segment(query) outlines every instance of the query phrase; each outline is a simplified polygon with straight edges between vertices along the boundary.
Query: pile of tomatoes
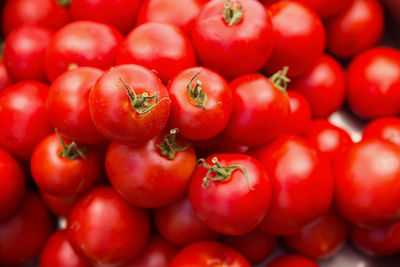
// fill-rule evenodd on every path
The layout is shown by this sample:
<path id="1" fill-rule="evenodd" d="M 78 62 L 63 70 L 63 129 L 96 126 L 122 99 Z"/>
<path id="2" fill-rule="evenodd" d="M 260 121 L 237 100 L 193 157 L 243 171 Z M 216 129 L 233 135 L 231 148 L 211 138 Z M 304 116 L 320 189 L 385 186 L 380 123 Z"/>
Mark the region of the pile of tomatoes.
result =
<path id="1" fill-rule="evenodd" d="M 265 267 L 316 267 L 319 260 L 333 257 L 349 239 L 363 253 L 376 257 L 400 253 L 400 117 L 400 51 L 393 47 L 378 46 L 385 29 L 385 18 L 381 1 L 377 0 L 64 0 L 6 0 L 3 4 L 1 29 L 4 37 L 3 57 L 0 61 L 0 266 L 28 266 L 38 264 L 43 267 L 121 266 L 132 267 L 232 266 L 243 267 L 264 263 Z M 347 131 L 331 123 L 327 118 L 344 107 L 366 122 L 361 141 L 354 142 Z M 288 254 L 272 259 L 279 239 Z"/>

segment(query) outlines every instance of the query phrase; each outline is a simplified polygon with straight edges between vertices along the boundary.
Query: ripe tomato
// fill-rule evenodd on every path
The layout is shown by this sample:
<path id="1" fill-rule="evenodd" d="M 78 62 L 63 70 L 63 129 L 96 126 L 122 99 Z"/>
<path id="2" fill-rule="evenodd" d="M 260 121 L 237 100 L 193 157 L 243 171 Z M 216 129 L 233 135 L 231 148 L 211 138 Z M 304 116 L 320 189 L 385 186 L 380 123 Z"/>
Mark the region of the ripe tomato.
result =
<path id="1" fill-rule="evenodd" d="M 38 197 L 33 192 L 27 191 L 23 201 L 17 212 L 6 220 L 0 223 L 0 266 L 23 266 L 32 261 L 39 253 L 51 233 L 53 226 L 52 219 L 49 213 Z"/>
<path id="2" fill-rule="evenodd" d="M 90 67 L 79 67 L 63 73 L 51 84 L 46 101 L 46 112 L 50 123 L 64 134 L 75 141 L 90 144 L 102 142 L 106 139 L 99 133 L 94 124 L 90 114 L 89 105 L 89 96 L 91 90 L 98 78 L 102 75 L 103 71 L 99 69 Z"/>
<path id="3" fill-rule="evenodd" d="M 45 67 L 47 75 L 50 81 L 54 81 L 59 75 L 67 70 L 70 64 L 75 64 L 79 66 L 89 66 L 103 69 L 107 69 L 115 65 L 115 59 L 118 47 L 122 41 L 123 37 L 119 31 L 110 25 L 89 21 L 76 21 L 66 25 L 56 32 L 52 38 L 48 47 L 45 60 Z"/>
<path id="4" fill-rule="evenodd" d="M 335 169 L 336 179 L 336 206 L 345 218 L 355 224 L 374 227 L 381 227 L 396 223 L 400 220 L 400 147 L 381 139 L 368 139 L 360 142 L 352 146 L 336 163 Z"/>
<path id="5" fill-rule="evenodd" d="M 228 122 L 232 108 L 232 93 L 228 83 L 222 76 L 210 69 L 203 67 L 195 67 L 184 70 L 174 77 L 168 84 L 167 88 L 171 101 L 171 113 L 168 124 L 172 128 L 179 128 L 183 137 L 192 140 L 204 140 L 216 136 L 224 129 Z"/>
<path id="6" fill-rule="evenodd" d="M 286 121 L 285 130 L 288 133 L 301 135 L 305 135 L 311 123 L 312 116 L 311 109 L 310 105 L 305 97 L 301 94 L 295 91 L 288 91 L 287 93 L 289 98 L 290 112 L 288 117 Z"/>
<path id="7" fill-rule="evenodd" d="M 67 217 L 70 211 L 77 200 L 80 196 L 81 195 L 76 195 L 64 197 L 56 196 L 49 193 L 43 190 L 40 190 L 40 194 L 41 198 L 49 210 L 52 212 L 56 215 L 62 217 Z"/>
<path id="8" fill-rule="evenodd" d="M 374 120 L 367 124 L 363 130 L 363 140 L 374 138 L 380 138 L 391 142 L 397 145 L 400 145 L 400 118 L 396 117 L 383 117 Z"/>
<path id="9" fill-rule="evenodd" d="M 166 123 L 169 116 L 170 107 L 170 103 L 167 90 L 158 77 L 151 71 L 139 65 L 121 65 L 107 71 L 99 78 L 90 92 L 89 103 L 90 112 L 95 125 L 99 132 L 109 139 L 120 142 L 127 143 L 139 143 L 150 139 L 160 133 Z"/>
<path id="10" fill-rule="evenodd" d="M 0 91 L 4 90 L 7 87 L 12 84 L 12 79 L 7 71 L 6 67 L 1 55 L 1 51 L 0 52 Z M 0 49 L 1 50 L 1 47 Z"/>
<path id="11" fill-rule="evenodd" d="M 81 255 L 83 255 L 94 263 L 99 263 L 113 265 L 125 265 L 133 259 L 144 246 L 147 240 L 150 228 L 149 219 L 147 211 L 130 205 L 123 199 L 110 187 L 104 186 L 100 186 L 91 190 L 81 197 L 72 209 L 67 219 L 68 223 L 67 228 L 67 236 L 74 250 Z"/>
<path id="12" fill-rule="evenodd" d="M 288 254 L 277 257 L 273 260 L 264 267 L 319 267 L 319 265 L 314 261 L 306 257 L 294 254 Z"/>
<path id="13" fill-rule="evenodd" d="M 352 110 L 358 115 L 364 118 L 370 119 L 385 116 L 394 116 L 400 114 L 400 75 L 400 51 L 389 47 L 377 47 L 366 51 L 354 58 L 348 67 L 347 72 L 348 103 Z"/>
<path id="14" fill-rule="evenodd" d="M 216 154 L 205 159 L 199 161 L 199 165 L 193 174 L 190 183 L 188 195 L 194 211 L 205 224 L 211 228 L 221 233 L 233 235 L 243 234 L 255 228 L 261 221 L 269 210 L 271 201 L 271 186 L 269 178 L 258 161 L 248 155 L 242 154 Z"/>
<path id="15" fill-rule="evenodd" d="M 294 135 L 284 135 L 267 145 L 262 146 L 249 152 L 253 156 L 260 162 L 267 172 L 271 179 L 273 194 L 271 209 L 260 225 L 260 229 L 266 233 L 283 235 L 299 233 L 303 227 L 325 213 L 331 205 L 334 189 L 334 179 L 331 167 L 327 159 L 320 154 L 308 140 Z"/>
<path id="16" fill-rule="evenodd" d="M 220 266 L 229 267 L 250 267 L 250 264 L 240 253 L 233 249 L 220 243 L 213 241 L 200 241 L 191 244 L 185 247 L 178 252 L 172 260 L 169 265 L 169 267 L 216 267 Z"/>
<path id="17" fill-rule="evenodd" d="M 271 74 L 276 72 L 285 66 L 289 67 L 288 77 L 298 77 L 306 74 L 312 67 L 323 53 L 325 46 L 325 31 L 321 21 L 317 14 L 310 8 L 296 1 L 285 1 L 278 2 L 268 7 L 268 9 L 271 13 L 272 23 L 275 33 L 275 47 L 270 58 L 267 62 L 263 69 L 267 73 Z"/>
<path id="18" fill-rule="evenodd" d="M 335 56 L 341 58 L 351 58 L 364 50 L 374 46 L 379 42 L 382 36 L 384 28 L 384 14 L 382 6 L 378 0 L 351 0 L 351 4 L 341 13 L 339 15 L 327 20 L 325 25 L 327 36 L 327 50 Z"/>
<path id="19" fill-rule="evenodd" d="M 308 72 L 302 77 L 292 80 L 288 87 L 301 93 L 306 97 L 311 107 L 313 116 L 316 118 L 326 118 L 341 107 L 344 101 L 346 92 L 346 81 L 345 74 L 340 64 L 333 58 L 325 54 L 324 53 L 316 62 Z"/>
<path id="20" fill-rule="evenodd" d="M 25 180 L 23 172 L 21 168 L 18 164 L 16 160 L 4 150 L 0 149 L 0 210 L 0 222 L 6 219 L 17 210 L 23 199 L 24 194 L 25 190 Z"/>
<path id="21" fill-rule="evenodd" d="M 225 77 L 231 79 L 240 75 L 258 71 L 266 62 L 270 56 L 274 45 L 274 33 L 269 15 L 261 3 L 255 0 L 244 0 L 236 1 L 217 0 L 209 2 L 205 5 L 195 23 L 191 37 L 197 55 L 201 64 L 216 71 Z"/>
<path id="22" fill-rule="evenodd" d="M 14 84 L 0 92 L 0 146 L 16 157 L 28 161 L 37 143 L 53 131 L 47 120 L 45 110 L 45 102 L 48 91 L 48 85 L 34 81 L 25 81 Z"/>
<path id="23" fill-rule="evenodd" d="M 276 84 L 267 78 L 259 74 L 246 74 L 234 79 L 230 84 L 233 94 L 233 107 L 230 119 L 224 131 L 224 135 L 236 143 L 248 146 L 253 146 L 260 145 L 269 141 L 281 134 L 284 130 L 284 126 L 288 117 L 290 110 L 289 98 L 285 92 L 285 87 L 280 87 L 281 80 L 276 81 Z M 285 79 L 284 75 L 279 79 Z"/>
<path id="24" fill-rule="evenodd" d="M 128 34 L 118 50 L 116 61 L 117 65 L 128 64 L 136 64 L 141 65 L 149 69 L 154 70 L 165 84 L 170 80 L 172 76 L 178 73 L 186 68 L 191 67 L 196 65 L 196 56 L 189 40 L 180 29 L 172 25 L 164 23 L 157 23 L 153 22 L 140 25 L 135 28 Z"/>
<path id="25" fill-rule="evenodd" d="M 217 239 L 220 235 L 220 234 L 206 226 L 197 216 L 194 212 L 189 200 L 186 196 L 165 206 L 154 209 L 153 216 L 154 214 L 154 221 L 157 229 L 164 238 L 173 244 L 181 247 L 197 241 Z"/>

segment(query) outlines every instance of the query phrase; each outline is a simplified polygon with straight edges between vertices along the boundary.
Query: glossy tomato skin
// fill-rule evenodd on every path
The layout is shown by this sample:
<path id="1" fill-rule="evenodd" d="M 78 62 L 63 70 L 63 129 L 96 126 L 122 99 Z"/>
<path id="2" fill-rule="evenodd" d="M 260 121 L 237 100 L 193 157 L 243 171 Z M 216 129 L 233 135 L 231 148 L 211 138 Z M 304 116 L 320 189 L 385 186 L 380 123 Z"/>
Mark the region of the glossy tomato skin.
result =
<path id="1" fill-rule="evenodd" d="M 348 67 L 347 72 L 348 102 L 350 107 L 355 113 L 361 117 L 368 119 L 386 116 L 394 116 L 400 113 L 400 77 L 398 74 L 400 71 L 400 51 L 396 49 L 387 47 L 377 47 L 368 50 L 355 57 Z"/>
<path id="2" fill-rule="evenodd" d="M 172 128 L 179 128 L 181 136 L 191 140 L 201 140 L 208 139 L 217 135 L 224 129 L 228 122 L 232 108 L 232 92 L 228 83 L 224 78 L 214 71 L 205 67 L 195 67 L 186 69 L 178 74 L 168 83 L 167 88 L 171 101 L 171 113 L 168 124 Z M 187 87 L 192 77 L 199 72 L 201 73 L 190 83 L 193 89 L 200 80 L 202 91 L 207 95 L 207 101 L 204 107 L 195 106 L 196 102 L 188 92 Z"/>
<path id="3" fill-rule="evenodd" d="M 53 213 L 58 216 L 63 217 L 67 217 L 70 211 L 80 196 L 81 195 L 76 195 L 65 197 L 56 196 L 49 193 L 43 190 L 40 190 L 40 194 L 41 198 L 48 209 Z"/>
<path id="4" fill-rule="evenodd" d="M 306 257 L 300 255 L 292 254 L 286 254 L 276 258 L 266 265 L 265 267 L 319 267 L 319 265 L 314 261 Z"/>
<path id="5" fill-rule="evenodd" d="M 8 87 L 8 86 L 12 84 L 12 79 L 7 71 L 4 61 L 0 56 L 0 91 L 1 91 Z"/>
<path id="6" fill-rule="evenodd" d="M 53 131 L 46 117 L 45 108 L 45 102 L 48 91 L 48 85 L 34 81 L 25 81 L 14 84 L 0 92 L 0 126 L 0 146 L 16 157 L 28 161 L 37 143 Z"/>
<path id="7" fill-rule="evenodd" d="M 198 241 L 200 242 L 195 242 L 185 247 L 178 252 L 175 256 L 170 263 L 169 267 L 216 267 L 220 266 L 233 267 L 250 267 L 250 264 L 240 253 L 233 249 L 220 243 L 213 241 Z"/>
<path id="8" fill-rule="evenodd" d="M 123 36 L 118 30 L 111 26 L 106 24 L 90 21 L 75 21 L 64 26 L 55 33 L 51 40 L 46 53 L 45 64 L 46 73 L 50 81 L 54 81 L 59 75 L 67 70 L 70 64 L 75 64 L 79 66 L 89 66 L 99 68 L 105 70 L 115 65 L 115 59 L 118 47 L 123 40 Z"/>
<path id="9" fill-rule="evenodd" d="M 29 0 L 10 0 L 5 3 L 2 15 L 2 31 L 5 36 L 11 32 L 14 29 L 25 24 L 38 24 L 56 30 L 70 21 L 70 15 L 68 9 L 58 4 L 57 1 L 51 0 L 37 0 L 33 1 Z"/>
<path id="10" fill-rule="evenodd" d="M 137 143 L 146 141 L 160 133 L 166 123 L 169 116 L 170 108 L 170 102 L 168 98 L 168 93 L 161 81 L 153 72 L 141 66 L 140 65 L 121 65 L 113 68 L 105 72 L 98 80 L 90 92 L 89 101 L 90 112 L 95 125 L 99 132 L 108 139 L 124 143 Z M 132 106 L 128 95 L 127 90 L 122 81 L 129 85 L 136 95 L 140 95 L 146 93 L 150 96 L 154 96 L 158 94 L 159 103 L 149 112 L 141 115 L 134 110 Z M 154 99 L 148 102 L 154 106 Z"/>
<path id="11" fill-rule="evenodd" d="M 149 69 L 154 70 L 165 84 L 170 80 L 172 76 L 178 73 L 186 68 L 191 67 L 196 65 L 196 56 L 189 40 L 181 30 L 175 26 L 165 23 L 160 23 L 152 22 L 139 25 L 130 32 L 122 43 L 118 51 L 116 61 L 117 65 L 128 64 L 136 64 L 141 65 Z"/>
<path id="12" fill-rule="evenodd" d="M 0 266 L 19 266 L 24 265 L 33 260 L 40 252 L 48 237 L 49 237 L 53 227 L 53 222 L 50 214 L 37 196 L 33 192 L 27 191 L 22 204 L 16 213 L 6 220 L 0 223 L 0 247 L 2 248 L 0 252 Z"/>
<path id="13" fill-rule="evenodd" d="M 0 174 L 1 172 L 0 181 L 0 223 L 6 219 L 10 216 L 17 210 L 23 199 L 25 191 L 25 180 L 23 172 L 21 168 L 15 159 L 8 153 L 2 149 L 0 149 Z"/>
<path id="14" fill-rule="evenodd" d="M 146 210 L 131 206 L 125 200 L 121 198 L 113 188 L 108 186 L 100 186 L 91 190 L 81 197 L 71 211 L 67 219 L 67 237 L 75 251 L 93 262 L 101 262 L 102 264 L 117 265 L 125 265 L 131 261 L 145 245 L 148 237 L 150 227 L 148 214 Z"/>
<path id="15" fill-rule="evenodd" d="M 287 93 L 289 98 L 290 110 L 290 114 L 286 122 L 285 131 L 288 133 L 290 133 L 304 136 L 307 131 L 310 124 L 311 124 L 312 114 L 310 105 L 305 97 L 300 93 L 293 91 L 288 91 Z"/>
<path id="16" fill-rule="evenodd" d="M 260 225 L 260 229 L 266 233 L 283 235 L 299 233 L 303 227 L 325 213 L 329 208 L 332 201 L 334 189 L 334 179 L 331 167 L 327 159 L 321 155 L 313 145 L 307 140 L 301 137 L 293 135 L 284 135 L 268 144 L 248 152 L 261 163 L 271 178 L 272 189 L 274 193 L 272 200 L 271 209 Z"/>
<path id="17" fill-rule="evenodd" d="M 383 117 L 373 120 L 367 124 L 363 130 L 363 140 L 373 138 L 380 138 L 391 142 L 397 145 L 400 145 L 400 118 L 396 117 Z"/>
<path id="18" fill-rule="evenodd" d="M 230 119 L 224 131 L 224 135 L 236 143 L 248 146 L 253 146 L 260 145 L 269 141 L 281 134 L 284 130 L 284 126 L 289 115 L 290 109 L 290 105 L 288 96 L 277 88 L 268 78 L 259 74 L 246 74 L 234 79 L 230 84 L 233 95 L 233 107 Z"/>
<path id="19" fill-rule="evenodd" d="M 272 74 L 280 70 L 285 66 L 289 66 L 288 77 L 298 77 L 306 74 L 312 67 L 318 59 L 323 53 L 326 41 L 325 31 L 321 21 L 317 14 L 310 8 L 296 1 L 284 1 L 278 2 L 268 7 L 268 9 L 271 13 L 272 25 L 275 31 L 275 47 L 270 58 L 267 62 L 263 69 L 267 74 Z"/>
<path id="20" fill-rule="evenodd" d="M 262 5 L 262 4 L 254 0 L 244 0 L 240 1 L 243 13 L 242 20 L 238 23 L 230 26 L 225 21 L 223 15 L 225 0 L 209 1 L 206 5 L 205 5 L 195 23 L 191 37 L 197 55 L 201 64 L 214 70 L 224 76 L 225 78 L 230 79 L 246 73 L 256 72 L 264 65 L 270 56 L 274 45 L 274 33 L 271 22 L 270 16 Z"/>
<path id="21" fill-rule="evenodd" d="M 106 140 L 100 133 L 99 133 L 94 124 L 90 114 L 89 105 L 89 98 L 90 92 L 96 81 L 101 75 L 103 71 L 99 69 L 91 67 L 78 67 L 78 68 L 67 71 L 62 74 L 51 84 L 46 101 L 46 114 L 51 124 L 65 135 L 77 142 L 81 142 L 87 144 L 95 144 Z"/>
<path id="22" fill-rule="evenodd" d="M 220 234 L 211 229 L 202 222 L 194 212 L 189 200 L 186 196 L 165 206 L 157 208 L 153 211 L 155 226 L 156 224 L 157 229 L 164 238 L 173 244 L 182 247 L 194 242 L 204 240 L 213 240 L 218 238 Z"/>
<path id="23" fill-rule="evenodd" d="M 364 50 L 374 46 L 380 41 L 384 30 L 384 14 L 382 6 L 378 0 L 352 0 L 350 5 L 341 13 L 339 15 L 327 20 L 325 24 L 327 36 L 327 50 L 336 57 L 343 58 L 351 58 Z"/>
<path id="24" fill-rule="evenodd" d="M 311 106 L 312 112 L 314 118 L 326 118 L 341 107 L 345 99 L 346 93 L 346 77 L 342 67 L 335 59 L 324 53 L 304 76 L 292 80 L 289 84 L 288 88 L 302 93 L 307 99 Z"/>
<path id="25" fill-rule="evenodd" d="M 74 20 L 89 20 L 109 24 L 115 27 L 121 32 L 125 34 L 131 30 L 134 26 L 136 18 L 137 13 L 142 1 L 138 0 L 104 0 L 100 1 L 94 0 L 73 0 L 70 4 L 70 9 L 71 15 Z"/>
<path id="26" fill-rule="evenodd" d="M 66 231 L 64 230 L 60 230 L 55 232 L 50 236 L 45 245 L 42 251 L 40 256 L 39 263 L 41 267 L 50 267 L 54 266 L 63 267 L 90 267 L 89 263 L 75 252 L 67 238 Z"/>
<path id="27" fill-rule="evenodd" d="M 335 199 L 337 208 L 346 219 L 355 224 L 364 226 L 375 227 L 383 227 L 395 223 L 400 220 L 400 147 L 381 139 L 369 139 L 360 142 L 352 146 L 341 158 L 335 165 L 336 185 Z"/>
<path id="28" fill-rule="evenodd" d="M 164 132 L 158 136 L 140 145 L 131 146 L 115 142 L 111 142 L 107 150 L 105 164 L 109 180 L 119 194 L 127 200 L 130 204 L 141 207 L 148 208 L 153 208 L 165 205 L 182 197 L 186 192 L 190 179 L 192 173 L 196 167 L 196 155 L 192 146 L 185 150 L 176 152 L 174 160 L 162 155 L 159 147 L 166 133 Z M 189 142 L 185 140 L 179 140 L 178 143 L 181 147 L 185 147 Z"/>
<path id="29" fill-rule="evenodd" d="M 209 227 L 221 233 L 233 235 L 243 234 L 255 228 L 261 221 L 269 210 L 271 201 L 271 186 L 270 181 L 266 173 L 258 161 L 248 155 L 242 154 L 215 154 L 205 159 L 205 163 L 215 166 L 211 159 L 216 158 L 222 166 L 241 166 L 246 170 L 248 177 L 248 182 L 243 170 L 239 169 L 235 169 L 227 179 L 223 181 L 208 181 L 208 186 L 205 186 L 204 179 L 207 175 L 208 169 L 201 163 L 193 174 L 191 179 L 188 194 L 193 209 L 200 219 Z M 210 175 L 216 175 L 213 171 Z"/>

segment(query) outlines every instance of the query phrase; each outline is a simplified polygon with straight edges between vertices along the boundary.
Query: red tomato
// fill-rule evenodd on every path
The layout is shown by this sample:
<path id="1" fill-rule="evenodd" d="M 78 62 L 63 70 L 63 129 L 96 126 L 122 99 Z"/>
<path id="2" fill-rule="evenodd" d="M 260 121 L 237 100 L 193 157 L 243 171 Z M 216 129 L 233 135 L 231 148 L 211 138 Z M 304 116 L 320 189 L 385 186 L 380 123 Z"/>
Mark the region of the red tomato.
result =
<path id="1" fill-rule="evenodd" d="M 387 47 L 377 47 L 366 51 L 354 58 L 348 67 L 347 72 L 348 103 L 352 110 L 358 115 L 364 118 L 370 119 L 385 116 L 394 116 L 400 114 L 400 51 L 396 49 Z"/>
<path id="2" fill-rule="evenodd" d="M 326 118 L 341 107 L 344 101 L 346 92 L 346 81 L 345 74 L 340 64 L 333 58 L 325 54 L 320 57 L 309 71 L 302 77 L 292 80 L 288 87 L 301 93 L 306 97 L 311 107 L 313 116 L 317 118 Z"/>
<path id="3" fill-rule="evenodd" d="M 331 205 L 334 189 L 334 179 L 331 167 L 327 159 L 320 154 L 312 145 L 308 140 L 294 135 L 284 135 L 269 144 L 258 148 L 249 153 L 259 160 L 271 178 L 273 194 L 271 209 L 260 225 L 260 229 L 266 233 L 283 235 L 299 233 L 303 227 L 325 213 Z"/>
<path id="4" fill-rule="evenodd" d="M 48 209 L 56 215 L 62 217 L 67 217 L 67 216 L 75 203 L 80 196 L 81 195 L 76 195 L 65 197 L 56 196 L 46 192 L 47 191 L 40 190 L 40 194 L 41 198 L 46 205 Z"/>
<path id="5" fill-rule="evenodd" d="M 54 0 L 7 0 L 2 13 L 2 31 L 5 36 L 14 29 L 25 24 L 38 24 L 55 30 L 66 24 L 70 19 L 70 17 L 68 9 L 59 4 Z"/>
<path id="6" fill-rule="evenodd" d="M 341 13 L 337 16 L 326 21 L 325 25 L 327 36 L 327 50 L 335 56 L 341 58 L 351 58 L 364 50 L 374 46 L 381 40 L 384 28 L 384 14 L 382 6 L 378 0 L 351 0 L 351 4 Z"/>
<path id="7" fill-rule="evenodd" d="M 21 168 L 18 164 L 16 160 L 4 150 L 0 149 L 0 210 L 0 222 L 6 219 L 14 213 L 22 202 L 25 190 L 25 180 L 23 172 Z"/>
<path id="8" fill-rule="evenodd" d="M 287 255 L 283 255 L 276 258 L 265 266 L 266 267 L 319 267 L 319 265 L 314 261 L 306 257 L 294 254 L 285 254 Z"/>
<path id="9" fill-rule="evenodd" d="M 250 263 L 255 264 L 259 264 L 270 255 L 275 250 L 277 242 L 277 237 L 270 235 L 264 233 L 257 229 L 255 229 L 248 233 L 242 235 L 236 236 L 224 236 L 222 240 L 224 243 L 239 251 Z"/>
<path id="10" fill-rule="evenodd" d="M 142 1 L 140 0 L 104 0 L 100 1 L 96 0 L 72 0 L 70 4 L 70 9 L 71 15 L 74 20 L 88 20 L 100 22 L 112 25 L 120 31 L 125 34 L 131 30 L 134 26 L 136 18 L 136 15 L 138 11 Z"/>
<path id="11" fill-rule="evenodd" d="M 231 79 L 240 75 L 258 71 L 266 62 L 270 56 L 274 45 L 274 33 L 269 15 L 261 3 L 255 0 L 244 0 L 236 1 L 216 0 L 209 2 L 205 5 L 196 21 L 191 35 L 193 44 L 197 55 L 201 64 L 216 71 L 225 77 Z"/>
<path id="12" fill-rule="evenodd" d="M 275 31 L 276 44 L 271 56 L 267 63 L 264 67 L 264 71 L 271 74 L 276 72 L 285 66 L 289 67 L 288 77 L 298 77 L 306 74 L 312 67 L 323 53 L 325 46 L 325 31 L 321 21 L 317 14 L 312 10 L 306 6 L 296 1 L 283 1 L 271 5 L 268 9 L 272 15 L 272 25 Z"/>
<path id="13" fill-rule="evenodd" d="M 0 126 L 0 146 L 18 158 L 26 160 L 29 160 L 32 153 L 36 145 L 45 137 L 53 131 L 47 120 L 45 110 L 45 102 L 49 87 L 45 84 L 33 81 L 24 81 L 13 85 L 0 92 Z"/>
<path id="14" fill-rule="evenodd" d="M 4 90 L 7 87 L 12 84 L 12 80 L 8 72 L 7 71 L 5 64 L 0 54 L 0 91 Z M 0 49 L 1 50 L 1 47 Z M 1 52 L 0 53 L 1 55 Z"/>
<path id="15" fill-rule="evenodd" d="M 206 226 L 197 216 L 194 212 L 189 200 L 186 196 L 165 206 L 155 209 L 153 213 L 154 217 L 154 221 L 157 229 L 164 238 L 170 242 L 178 246 L 184 246 L 197 241 L 217 239 L 220 234 Z"/>
<path id="16" fill-rule="evenodd" d="M 152 208 L 166 205 L 178 199 L 184 195 L 187 189 L 191 175 L 196 167 L 196 155 L 192 146 L 186 141 L 176 139 L 176 129 L 172 129 L 170 134 L 163 133 L 149 141 L 136 146 L 131 146 L 115 142 L 111 142 L 107 150 L 105 164 L 109 180 L 119 194 L 133 205 L 148 208 Z"/>
<path id="17" fill-rule="evenodd" d="M 311 109 L 310 105 L 305 97 L 301 94 L 297 92 L 293 91 L 289 91 L 287 92 L 289 99 L 290 109 L 290 113 L 286 121 L 285 130 L 288 133 L 296 134 L 301 135 L 305 135 L 311 123 L 312 116 Z"/>
<path id="18" fill-rule="evenodd" d="M 63 73 L 54 81 L 50 87 L 46 101 L 46 108 L 47 116 L 52 125 L 64 134 L 75 141 L 90 144 L 102 142 L 106 139 L 99 133 L 94 124 L 91 117 L 89 107 L 89 96 L 91 90 L 98 78 L 102 75 L 103 71 L 99 69 L 90 67 L 79 67 Z"/>
<path id="19" fill-rule="evenodd" d="M 123 37 L 119 31 L 110 25 L 89 21 L 76 21 L 66 25 L 56 32 L 51 40 L 47 50 L 45 61 L 45 67 L 47 75 L 50 81 L 54 81 L 59 75 L 67 70 L 70 64 L 75 64 L 79 66 L 89 66 L 103 69 L 107 69 L 115 65 L 115 60 L 118 47 L 122 41 Z"/>
<path id="20" fill-rule="evenodd" d="M 336 179 L 336 206 L 345 218 L 355 224 L 374 227 L 383 227 L 400 221 L 400 147 L 381 139 L 368 139 L 360 142 L 352 146 L 336 163 L 335 169 Z"/>
<path id="21" fill-rule="evenodd" d="M 346 242 L 349 230 L 347 222 L 335 211 L 331 209 L 324 215 L 317 219 L 301 230 L 301 232 L 297 234 L 284 236 L 283 239 L 286 245 L 293 250 L 308 257 L 316 259 L 323 259 L 331 257 L 341 249 Z"/>
<path id="22" fill-rule="evenodd" d="M 377 138 L 381 138 L 385 140 L 389 141 L 397 145 L 400 145 L 400 118 L 396 117 L 383 117 L 374 120 L 367 124 L 363 130 L 363 139 Z"/>
<path id="23" fill-rule="evenodd" d="M 126 143 L 139 143 L 150 139 L 160 133 L 166 123 L 169 116 L 170 104 L 166 88 L 155 74 L 149 70 L 139 65 L 121 65 L 106 71 L 97 81 L 90 93 L 89 102 L 90 113 L 96 127 L 102 135 L 114 141 Z"/>
<path id="24" fill-rule="evenodd" d="M 50 215 L 40 200 L 34 193 L 27 191 L 23 201 L 17 212 L 5 221 L 0 223 L 0 266 L 22 266 L 32 261 L 38 255 L 50 234 L 52 230 L 53 226 L 52 220 Z"/>
<path id="25" fill-rule="evenodd" d="M 67 237 L 75 251 L 89 259 L 93 262 L 112 265 L 125 265 L 133 259 L 144 246 L 147 240 L 150 228 L 149 219 L 147 211 L 130 205 L 115 192 L 112 187 L 100 186 L 93 189 L 81 197 L 72 209 L 68 216 Z"/>
<path id="26" fill-rule="evenodd" d="M 228 122 L 232 108 L 232 93 L 228 83 L 222 76 L 210 69 L 203 67 L 194 67 L 181 72 L 172 79 L 168 84 L 167 89 L 169 93 L 171 101 L 171 114 L 169 120 L 169 126 L 172 128 L 179 128 L 183 137 L 192 140 L 204 140 L 216 136 L 224 129 Z"/>
<path id="27" fill-rule="evenodd" d="M 148 68 L 154 70 L 165 84 L 175 75 L 186 68 L 191 67 L 196 65 L 196 56 L 189 40 L 180 29 L 172 25 L 164 23 L 143 23 L 130 32 L 122 43 L 118 51 L 116 61 L 117 65 L 126 64 L 137 64 Z"/>
<path id="28" fill-rule="evenodd" d="M 278 87 L 274 82 L 259 74 L 246 74 L 235 79 L 230 84 L 233 94 L 233 107 L 230 119 L 224 131 L 224 135 L 236 143 L 248 146 L 254 146 L 263 144 L 271 140 L 284 132 L 284 126 L 288 117 L 290 112 L 289 99 L 285 92 L 285 88 Z"/>
<path id="29" fill-rule="evenodd" d="M 60 230 L 53 233 L 47 241 L 41 253 L 39 261 L 40 267 L 51 267 L 55 266 L 60 267 L 90 267 L 89 263 L 75 252 L 67 238 L 65 230 Z"/>
<path id="30" fill-rule="evenodd" d="M 169 265 L 169 267 L 217 267 L 221 266 L 228 267 L 250 267 L 250 264 L 240 253 L 233 249 L 220 243 L 212 241 L 200 241 L 191 244 L 185 247 L 178 252 L 172 260 Z"/>
<path id="31" fill-rule="evenodd" d="M 193 174 L 190 183 L 188 195 L 194 211 L 205 224 L 211 228 L 221 233 L 233 235 L 238 235 L 246 233 L 255 228 L 261 221 L 269 210 L 271 201 L 271 186 L 269 178 L 258 161 L 248 155 L 242 154 L 216 154 L 204 160 L 199 160 L 199 165 Z"/>

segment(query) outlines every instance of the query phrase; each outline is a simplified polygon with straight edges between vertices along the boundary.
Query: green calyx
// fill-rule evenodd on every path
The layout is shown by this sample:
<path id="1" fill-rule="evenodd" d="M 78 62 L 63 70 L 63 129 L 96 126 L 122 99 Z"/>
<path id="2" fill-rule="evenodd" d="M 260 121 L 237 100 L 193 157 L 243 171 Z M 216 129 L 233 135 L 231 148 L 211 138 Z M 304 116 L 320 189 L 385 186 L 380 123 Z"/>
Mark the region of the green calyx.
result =
<path id="1" fill-rule="evenodd" d="M 224 8 L 223 15 L 225 22 L 229 25 L 227 26 L 231 26 L 238 23 L 242 20 L 243 14 L 242 6 L 241 5 L 239 1 L 230 2 L 233 0 L 227 0 L 224 4 Z"/>
<path id="2" fill-rule="evenodd" d="M 85 153 L 87 153 L 87 150 L 85 149 L 80 149 L 76 143 L 74 142 L 76 141 L 71 142 L 68 146 L 66 145 L 63 139 L 59 133 L 57 129 L 55 129 L 55 132 L 60 141 L 62 145 L 63 149 L 59 155 L 59 156 L 72 160 L 76 159 L 80 157 L 84 159 L 86 159 Z"/>
<path id="3" fill-rule="evenodd" d="M 254 190 L 250 183 L 246 169 L 242 166 L 240 165 L 226 166 L 222 166 L 219 162 L 217 158 L 218 157 L 213 157 L 211 162 L 215 164 L 214 166 L 210 165 L 203 160 L 202 158 L 198 160 L 198 165 L 202 165 L 204 167 L 208 169 L 206 176 L 203 179 L 203 184 L 204 188 L 209 186 L 209 181 L 215 181 L 213 182 L 223 181 L 227 180 L 232 174 L 234 171 L 238 169 L 242 171 L 244 175 L 250 189 L 250 190 Z M 215 174 L 215 177 L 211 178 L 210 176 L 211 172 Z"/>
<path id="4" fill-rule="evenodd" d="M 201 83 L 202 84 L 200 80 L 197 80 L 195 85 L 193 89 L 192 84 L 192 83 L 197 76 L 202 72 L 200 71 L 194 74 L 189 81 L 187 85 L 187 91 L 191 99 L 195 102 L 193 105 L 200 108 L 207 110 L 213 109 L 216 105 L 221 104 L 221 102 L 216 103 L 213 107 L 209 108 L 206 107 L 207 100 L 207 96 L 201 87 Z"/>
<path id="5" fill-rule="evenodd" d="M 69 7 L 70 5 L 71 0 L 56 0 L 57 3 L 61 6 L 65 7 Z"/>
<path id="6" fill-rule="evenodd" d="M 189 141 L 185 147 L 180 146 L 177 142 L 176 137 L 176 136 L 179 131 L 178 128 L 170 129 L 170 133 L 165 135 L 164 138 L 161 143 L 156 145 L 159 149 L 160 147 L 161 154 L 171 160 L 174 160 L 175 156 L 175 154 L 179 151 L 184 151 L 188 149 L 190 145 Z"/>
<path id="7" fill-rule="evenodd" d="M 272 75 L 269 79 L 272 83 L 274 83 L 277 88 L 281 91 L 285 93 L 286 93 L 287 88 L 288 84 L 291 80 L 286 76 L 289 69 L 290 68 L 286 66 L 281 70 Z"/>

